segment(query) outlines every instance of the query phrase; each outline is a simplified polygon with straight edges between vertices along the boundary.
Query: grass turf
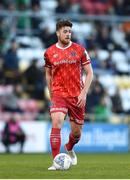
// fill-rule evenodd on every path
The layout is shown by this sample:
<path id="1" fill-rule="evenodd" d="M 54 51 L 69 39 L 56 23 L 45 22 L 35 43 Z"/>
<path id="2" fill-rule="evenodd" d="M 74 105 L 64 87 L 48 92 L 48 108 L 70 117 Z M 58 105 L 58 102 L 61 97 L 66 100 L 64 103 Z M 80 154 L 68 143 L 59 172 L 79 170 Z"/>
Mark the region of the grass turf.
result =
<path id="1" fill-rule="evenodd" d="M 47 169 L 51 164 L 51 156 L 47 154 L 1 154 L 0 157 L 0 179 L 108 179 L 106 178 L 113 179 L 129 179 L 130 177 L 130 153 L 125 153 L 127 154 L 78 154 L 78 165 L 74 166 L 70 169 L 66 171 L 48 171 Z"/>

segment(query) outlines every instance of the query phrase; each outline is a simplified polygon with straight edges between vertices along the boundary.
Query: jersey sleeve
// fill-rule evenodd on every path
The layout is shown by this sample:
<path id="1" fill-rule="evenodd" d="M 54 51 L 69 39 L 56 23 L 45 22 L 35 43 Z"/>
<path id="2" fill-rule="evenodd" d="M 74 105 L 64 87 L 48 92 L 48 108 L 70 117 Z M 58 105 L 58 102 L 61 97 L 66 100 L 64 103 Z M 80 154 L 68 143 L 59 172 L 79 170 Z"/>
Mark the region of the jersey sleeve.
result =
<path id="1" fill-rule="evenodd" d="M 51 67 L 51 63 L 49 59 L 49 57 L 47 51 L 44 53 L 44 59 L 45 63 L 44 67 L 52 68 Z"/>
<path id="2" fill-rule="evenodd" d="M 83 48 L 82 56 L 81 60 L 82 66 L 86 65 L 91 63 L 91 60 L 89 55 L 85 48 Z"/>

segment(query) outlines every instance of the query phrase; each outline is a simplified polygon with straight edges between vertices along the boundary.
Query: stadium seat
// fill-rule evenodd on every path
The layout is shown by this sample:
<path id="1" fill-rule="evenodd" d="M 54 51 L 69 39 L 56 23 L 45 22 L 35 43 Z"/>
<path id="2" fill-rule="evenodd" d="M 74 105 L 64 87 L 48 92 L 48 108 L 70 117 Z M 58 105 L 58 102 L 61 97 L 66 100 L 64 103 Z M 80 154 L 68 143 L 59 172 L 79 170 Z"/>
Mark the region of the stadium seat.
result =
<path id="1" fill-rule="evenodd" d="M 111 57 L 113 62 L 117 64 L 120 63 L 127 62 L 127 58 L 124 52 L 118 50 L 117 52 L 115 49 L 112 53 Z"/>
<path id="2" fill-rule="evenodd" d="M 120 92 L 121 97 L 122 101 L 123 109 L 126 111 L 130 110 L 130 89 L 121 89 Z"/>
<path id="3" fill-rule="evenodd" d="M 100 61 L 102 61 L 106 60 L 109 56 L 109 52 L 106 50 L 100 49 L 98 50 L 97 51 L 97 56 Z"/>
<path id="4" fill-rule="evenodd" d="M 25 112 L 38 112 L 39 108 L 38 104 L 36 100 L 29 99 L 25 99 L 24 101 L 24 99 L 20 99 L 18 102 L 18 104 L 20 108 L 21 109 Z"/>
<path id="5" fill-rule="evenodd" d="M 47 2 L 45 1 L 40 1 L 40 4 L 43 11 L 45 10 L 49 12 L 50 14 L 50 12 L 54 12 L 56 7 L 57 7 L 57 1 L 55 0 L 48 0 Z"/>
<path id="6" fill-rule="evenodd" d="M 114 79 L 112 75 L 104 75 L 102 76 L 103 75 L 99 76 L 99 80 L 100 82 L 104 87 L 107 91 L 110 96 L 112 96 L 116 91 L 116 85 L 114 81 Z"/>

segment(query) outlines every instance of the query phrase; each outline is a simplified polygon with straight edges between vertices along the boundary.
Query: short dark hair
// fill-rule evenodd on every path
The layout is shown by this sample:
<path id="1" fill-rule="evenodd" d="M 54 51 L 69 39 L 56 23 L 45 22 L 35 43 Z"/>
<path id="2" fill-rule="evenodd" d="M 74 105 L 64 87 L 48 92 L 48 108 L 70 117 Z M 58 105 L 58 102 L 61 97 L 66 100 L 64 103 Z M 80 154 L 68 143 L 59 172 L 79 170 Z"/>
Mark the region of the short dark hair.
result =
<path id="1" fill-rule="evenodd" d="M 56 24 L 56 31 L 57 31 L 61 28 L 65 26 L 67 26 L 72 27 L 73 25 L 71 21 L 70 20 L 66 20 L 62 19 L 64 20 L 59 20 Z"/>

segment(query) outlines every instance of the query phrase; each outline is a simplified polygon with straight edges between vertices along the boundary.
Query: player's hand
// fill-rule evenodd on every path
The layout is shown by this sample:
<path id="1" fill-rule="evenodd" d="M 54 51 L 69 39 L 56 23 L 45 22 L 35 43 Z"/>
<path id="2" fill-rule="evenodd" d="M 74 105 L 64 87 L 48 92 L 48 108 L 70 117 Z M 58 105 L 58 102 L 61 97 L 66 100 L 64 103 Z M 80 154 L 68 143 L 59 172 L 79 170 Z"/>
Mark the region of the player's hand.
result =
<path id="1" fill-rule="evenodd" d="M 78 107 L 82 107 L 85 106 L 86 102 L 86 98 L 87 94 L 83 89 L 78 97 L 77 107 L 78 105 Z"/>

